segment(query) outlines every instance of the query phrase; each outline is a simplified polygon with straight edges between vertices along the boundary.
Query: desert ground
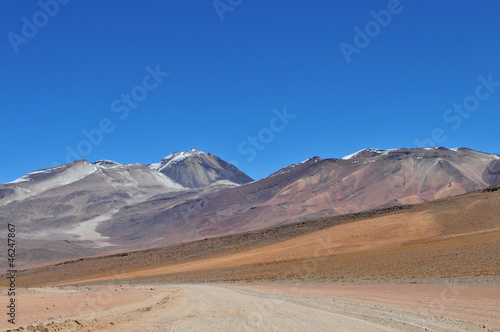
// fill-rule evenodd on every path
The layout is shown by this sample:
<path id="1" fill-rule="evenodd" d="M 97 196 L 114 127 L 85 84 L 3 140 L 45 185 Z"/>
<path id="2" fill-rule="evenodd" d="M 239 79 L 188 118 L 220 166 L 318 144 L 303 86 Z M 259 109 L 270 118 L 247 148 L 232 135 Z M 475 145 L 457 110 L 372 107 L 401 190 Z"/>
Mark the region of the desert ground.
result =
<path id="1" fill-rule="evenodd" d="M 500 324 L 499 288 L 481 287 L 410 285 L 277 285 L 222 284 L 140 285 L 114 284 L 97 286 L 71 286 L 51 288 L 31 288 L 23 290 L 19 298 L 19 327 L 13 331 L 218 331 L 498 331 Z M 7 324 L 3 321 L 1 327 L 8 331 Z"/>
<path id="2" fill-rule="evenodd" d="M 495 189 L 417 205 L 304 222 L 275 228 L 208 239 L 159 249 L 85 258 L 18 272 L 18 330 L 75 331 L 500 331 L 500 191 Z M 4 329 L 13 328 L 4 319 L 0 326 Z"/>

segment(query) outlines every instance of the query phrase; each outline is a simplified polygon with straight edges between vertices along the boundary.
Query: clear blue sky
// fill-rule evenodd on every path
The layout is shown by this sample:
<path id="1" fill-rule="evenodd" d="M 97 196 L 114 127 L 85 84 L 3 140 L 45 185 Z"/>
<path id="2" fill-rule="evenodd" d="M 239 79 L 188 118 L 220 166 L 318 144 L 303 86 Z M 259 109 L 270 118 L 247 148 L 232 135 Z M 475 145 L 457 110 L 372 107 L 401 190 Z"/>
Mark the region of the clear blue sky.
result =
<path id="1" fill-rule="evenodd" d="M 76 159 L 74 155 L 68 156 L 68 148 L 90 161 L 108 159 L 123 163 L 154 163 L 172 152 L 195 148 L 212 153 L 237 165 L 251 177 L 259 179 L 285 166 L 315 156 L 338 158 L 366 147 L 386 148 L 415 147 L 428 138 L 445 147 L 465 147 L 499 154 L 500 87 L 500 3 L 496 1 L 436 1 L 424 0 L 378 1 L 256 1 L 220 0 L 216 11 L 213 1 L 140 1 L 120 0 L 96 2 L 59 0 L 57 9 L 52 0 L 44 0 L 46 11 L 35 1 L 2 0 L 0 4 L 0 102 L 1 118 L 0 141 L 0 182 L 11 181 L 28 172 Z M 284 121 L 274 117 L 285 108 L 290 116 Z M 453 109 L 454 104 L 462 105 L 465 101 L 468 110 Z M 156 81 L 147 71 L 160 70 Z M 356 35 L 355 27 L 372 36 Z M 93 134 L 93 142 L 83 134 L 84 130 Z M 377 24 L 371 11 L 381 13 Z M 494 83 L 482 84 L 479 76 Z"/>

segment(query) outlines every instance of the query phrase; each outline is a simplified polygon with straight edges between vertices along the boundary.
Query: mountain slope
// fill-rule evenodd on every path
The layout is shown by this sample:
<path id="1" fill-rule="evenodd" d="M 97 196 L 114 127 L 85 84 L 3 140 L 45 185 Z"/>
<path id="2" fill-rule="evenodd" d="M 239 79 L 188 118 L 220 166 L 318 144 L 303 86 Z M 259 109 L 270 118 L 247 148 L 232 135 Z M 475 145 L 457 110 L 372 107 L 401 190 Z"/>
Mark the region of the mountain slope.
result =
<path id="1" fill-rule="evenodd" d="M 472 193 L 406 207 L 389 208 L 361 213 L 317 219 L 249 232 L 223 236 L 168 247 L 72 261 L 22 272 L 22 280 L 28 286 L 49 285 L 90 281 L 117 280 L 123 278 L 133 278 L 137 281 L 171 282 L 274 281 L 342 282 L 363 281 L 369 279 L 382 281 L 403 279 L 407 282 L 437 280 L 479 276 L 484 280 L 489 276 L 492 284 L 498 285 L 497 279 L 500 274 L 500 262 L 496 256 L 500 242 L 500 185 Z"/>
<path id="2" fill-rule="evenodd" d="M 176 196 L 187 190 L 162 174 L 154 171 L 141 164 L 123 165 L 107 161 L 99 161 L 92 164 L 84 160 L 78 160 L 69 164 L 30 173 L 11 183 L 0 185 L 0 193 L 4 193 L 0 199 L 0 224 L 14 223 L 18 230 L 18 237 L 22 239 L 18 257 L 20 262 L 42 262 L 96 253 L 100 252 L 101 247 L 113 247 L 105 237 L 95 231 L 95 227 L 100 223 L 113 217 L 116 212 L 125 206 L 148 200 L 155 195 L 176 192 Z"/>
<path id="3" fill-rule="evenodd" d="M 93 163 L 81 160 L 55 168 L 33 172 L 11 183 L 0 185 L 0 220 L 1 224 L 16 223 L 21 241 L 18 259 L 28 266 L 92 254 L 157 247 L 289 223 L 296 221 L 406 204 L 418 203 L 461 194 L 500 183 L 500 156 L 464 149 L 424 148 L 387 150 L 367 149 L 341 159 L 323 159 L 316 157 L 284 168 L 263 179 L 252 182 L 238 170 L 213 155 L 194 150 L 170 155 L 159 163 L 146 166 L 141 164 L 123 165 L 106 160 Z"/>
<path id="4" fill-rule="evenodd" d="M 207 186 L 218 181 L 228 181 L 237 184 L 242 184 L 254 181 L 234 166 L 215 156 L 209 153 L 202 152 L 194 149 L 184 152 L 176 152 L 164 158 L 158 163 L 147 165 L 152 169 L 161 172 L 178 183 L 187 188 L 198 188 Z"/>
<path id="5" fill-rule="evenodd" d="M 136 240 L 135 234 L 154 240 L 156 244 L 174 244 L 214 236 L 250 230 L 313 218 L 426 201 L 465 193 L 494 184 L 483 180 L 483 175 L 496 168 L 500 157 L 464 149 L 455 151 L 442 148 L 430 149 L 399 149 L 368 156 L 360 156 L 352 160 L 312 158 L 301 163 L 289 166 L 261 180 L 214 193 L 208 193 L 173 207 L 167 206 L 168 200 L 163 201 L 159 198 L 154 202 L 140 203 L 132 207 L 136 215 L 120 215 L 120 222 L 111 221 L 101 225 L 97 230 L 107 236 L 119 234 L 122 241 L 133 244 Z M 130 230 L 123 231 L 122 223 L 133 225 Z M 135 216 L 141 214 L 140 224 Z"/>
<path id="6" fill-rule="evenodd" d="M 449 150 L 444 148 L 425 149 L 400 149 L 375 153 L 368 151 L 350 159 L 323 159 L 316 157 L 299 164 L 289 166 L 261 180 L 237 187 L 205 195 L 194 201 L 188 202 L 181 207 L 185 217 L 179 218 L 182 214 L 180 209 L 163 209 L 159 212 L 151 211 L 141 219 L 141 230 L 162 228 L 170 235 L 158 241 L 168 244 L 177 243 L 207 237 L 250 230 L 313 218 L 354 212 L 383 207 L 417 203 L 465 193 L 499 183 L 497 177 L 489 175 L 500 171 L 499 164 L 500 156 L 487 154 L 466 149 Z M 109 235 L 120 231 L 119 223 L 109 222 L 98 230 L 104 234 Z M 136 210 L 145 210 L 138 205 Z"/>
<path id="7" fill-rule="evenodd" d="M 78 257 L 115 250 L 132 249 L 137 243 L 130 241 L 131 237 L 142 243 L 138 247 L 154 246 L 155 237 L 163 238 L 162 230 L 153 229 L 134 232 L 143 215 L 147 215 L 149 209 L 156 212 L 155 202 L 162 202 L 161 209 L 174 209 L 188 202 L 195 201 L 201 195 L 237 186 L 237 182 L 245 182 L 251 179 L 231 165 L 212 155 L 192 150 L 183 154 L 200 153 L 199 157 L 186 156 L 186 162 L 196 164 L 194 168 L 199 174 L 217 174 L 213 177 L 206 176 L 191 177 L 200 188 L 186 188 L 166 175 L 142 164 L 123 165 L 109 160 L 103 160 L 90 163 L 85 160 L 79 160 L 60 166 L 31 172 L 10 183 L 0 185 L 0 224 L 15 223 L 21 239 L 18 257 L 19 266 L 45 263 L 71 257 Z M 111 220 L 121 223 L 120 231 L 110 236 L 101 235 L 95 228 Z M 166 167 L 173 173 L 176 168 L 184 168 L 186 164 L 175 162 Z M 134 206 L 143 203 L 149 208 L 137 211 Z M 159 231 L 161 236 L 143 236 L 145 231 L 148 235 L 155 231 Z M 127 225 L 126 218 L 134 220 Z M 227 169 L 225 173 L 216 168 Z M 181 170 L 178 174 L 189 174 Z M 124 231 L 128 236 L 121 238 Z"/>

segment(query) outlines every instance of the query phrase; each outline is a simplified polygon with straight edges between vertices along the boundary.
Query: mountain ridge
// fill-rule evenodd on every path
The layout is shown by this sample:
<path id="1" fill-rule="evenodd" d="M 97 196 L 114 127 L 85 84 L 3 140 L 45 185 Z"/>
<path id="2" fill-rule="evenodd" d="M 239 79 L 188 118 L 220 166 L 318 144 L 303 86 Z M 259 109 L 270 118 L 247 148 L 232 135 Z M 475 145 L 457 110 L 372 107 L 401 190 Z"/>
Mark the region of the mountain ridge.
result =
<path id="1" fill-rule="evenodd" d="M 242 185 L 234 182 L 240 173 L 231 171 L 224 161 L 210 154 L 195 150 L 169 155 L 154 166 L 141 164 L 121 164 L 108 160 L 90 162 L 81 160 L 53 168 L 31 172 L 14 182 L 0 185 L 0 223 L 15 222 L 19 225 L 22 249 L 18 259 L 28 264 L 40 264 L 62 259 L 118 251 L 151 248 L 285 224 L 298 221 L 394 206 L 418 203 L 462 194 L 500 183 L 500 156 L 467 149 L 449 149 L 437 147 L 416 149 L 362 150 L 354 157 L 343 159 L 313 157 L 302 162 L 285 167 L 260 180 L 252 181 L 248 177 Z M 159 166 L 167 166 L 170 175 L 154 170 Z M 220 167 L 220 173 L 215 172 L 214 167 Z M 227 174 L 234 177 L 219 179 Z M 183 179 L 185 185 L 178 184 Z M 176 173 L 176 167 L 182 170 Z"/>

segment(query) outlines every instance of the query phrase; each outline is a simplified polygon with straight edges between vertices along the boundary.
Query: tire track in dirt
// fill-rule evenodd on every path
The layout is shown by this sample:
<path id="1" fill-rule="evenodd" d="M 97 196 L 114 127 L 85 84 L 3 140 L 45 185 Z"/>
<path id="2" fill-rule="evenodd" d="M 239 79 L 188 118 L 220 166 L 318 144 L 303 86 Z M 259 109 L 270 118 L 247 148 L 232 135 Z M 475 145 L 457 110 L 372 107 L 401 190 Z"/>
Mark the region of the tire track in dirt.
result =
<path id="1" fill-rule="evenodd" d="M 353 331 L 386 332 L 405 331 L 409 332 L 426 331 L 499 331 L 498 329 L 461 320 L 430 315 L 415 311 L 381 304 L 366 303 L 322 297 L 297 294 L 293 292 L 294 286 L 290 286 L 292 292 L 283 293 L 251 289 L 245 287 L 195 284 L 183 285 L 157 285 L 141 286 L 140 292 L 136 296 L 150 295 L 137 302 L 113 306 L 104 311 L 100 310 L 72 315 L 69 320 L 33 325 L 12 331 L 118 331 L 241 331 Z M 61 293 L 57 307 L 62 306 L 67 299 L 67 293 Z M 37 296 L 44 297 L 51 289 L 39 289 Z M 55 308 L 52 314 L 58 314 Z M 128 289 L 133 290 L 135 285 Z"/>

